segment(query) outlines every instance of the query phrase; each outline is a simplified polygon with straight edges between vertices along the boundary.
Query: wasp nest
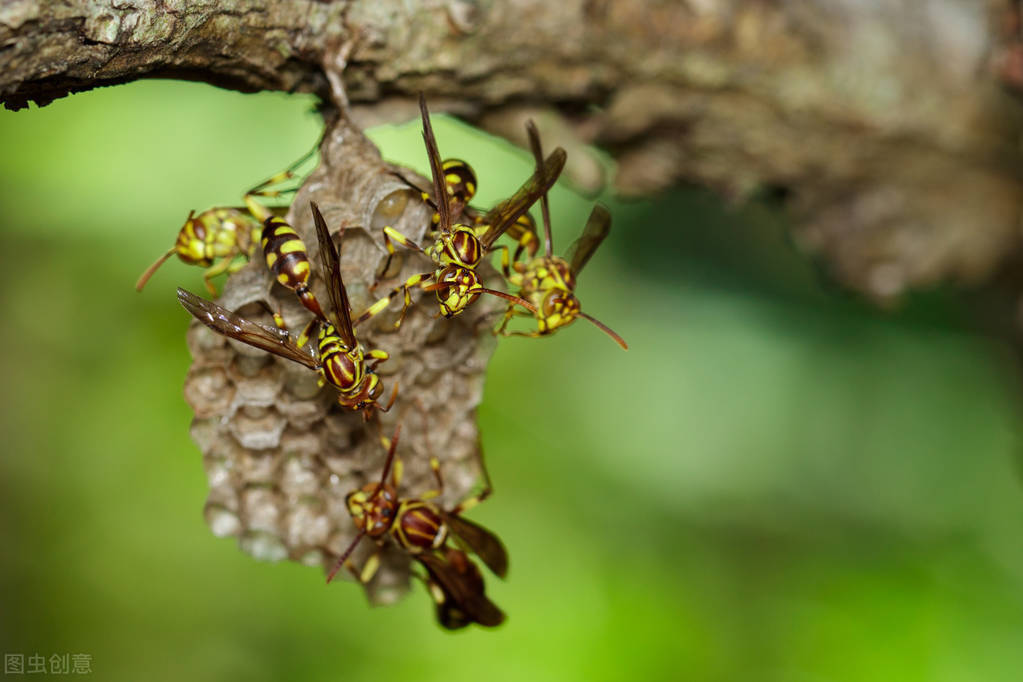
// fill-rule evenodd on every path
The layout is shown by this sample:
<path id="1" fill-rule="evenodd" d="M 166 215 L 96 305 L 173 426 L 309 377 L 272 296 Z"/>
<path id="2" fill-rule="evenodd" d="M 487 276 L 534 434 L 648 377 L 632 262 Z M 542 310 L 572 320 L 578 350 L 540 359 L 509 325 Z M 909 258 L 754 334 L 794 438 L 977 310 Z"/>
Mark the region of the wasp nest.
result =
<path id="1" fill-rule="evenodd" d="M 255 558 L 274 561 L 286 559 L 329 568 L 357 534 L 344 501 L 349 492 L 380 477 L 385 457 L 375 426 L 337 404 L 335 389 L 318 387 L 315 371 L 221 336 L 193 319 L 187 335 L 193 361 L 183 391 L 195 414 L 191 432 L 202 453 L 210 487 L 204 515 L 215 536 L 237 536 L 241 548 Z M 386 402 L 395 383 L 399 385 L 398 400 L 390 412 L 381 415 L 383 434 L 390 436 L 398 422 L 403 426 L 398 453 L 405 466 L 400 494 L 411 497 L 437 487 L 428 465 L 431 454 L 439 459 L 445 484 L 444 505 L 452 505 L 467 494 L 480 478 L 481 466 L 475 411 L 482 394 L 483 374 L 495 342 L 490 332 L 499 303 L 482 297 L 462 315 L 449 320 L 439 316 L 434 294 L 413 291 L 414 304 L 398 332 L 392 330 L 401 304 L 400 295 L 387 310 L 355 329 L 364 347 L 387 350 L 391 358 L 379 367 Z M 322 162 L 297 195 L 287 218 L 306 243 L 314 270 L 313 290 L 322 306 L 328 304 L 309 201 L 318 203 L 341 251 L 342 273 L 355 315 L 410 275 L 434 269 L 424 256 L 400 249 L 385 274 L 379 272 L 386 260 L 380 229 L 389 224 L 421 244 L 430 219 L 430 209 L 392 173 L 370 141 L 342 121 L 330 127 L 321 145 Z M 311 318 L 292 292 L 275 282 L 259 256 L 225 282 L 219 304 L 255 321 L 272 324 L 266 306 L 279 311 L 294 334 Z M 383 552 L 381 569 L 367 589 L 375 602 L 393 601 L 407 589 L 410 567 L 408 556 L 390 546 Z M 352 558 L 358 566 L 376 547 L 366 539 Z M 336 238 L 341 224 L 348 226 L 342 244 Z M 383 280 L 374 292 L 369 289 L 379 273 Z M 483 275 L 495 277 L 496 273 L 484 266 Z"/>

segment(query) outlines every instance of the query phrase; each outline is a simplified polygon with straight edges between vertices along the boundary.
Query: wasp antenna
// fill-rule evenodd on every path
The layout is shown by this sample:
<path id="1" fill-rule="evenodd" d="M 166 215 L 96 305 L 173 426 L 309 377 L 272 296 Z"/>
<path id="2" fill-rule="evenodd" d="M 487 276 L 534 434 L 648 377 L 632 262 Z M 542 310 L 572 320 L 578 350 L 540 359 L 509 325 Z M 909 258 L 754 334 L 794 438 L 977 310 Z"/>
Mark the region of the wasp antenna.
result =
<path id="1" fill-rule="evenodd" d="M 329 584 L 344 565 L 348 558 L 357 546 L 365 534 L 365 530 L 359 532 L 352 542 L 335 563 L 325 581 Z"/>
<path id="2" fill-rule="evenodd" d="M 397 424 L 393 437 L 392 437 L 388 451 L 387 457 L 381 478 L 373 494 L 370 499 L 380 494 L 386 484 L 387 477 L 390 472 L 394 459 L 399 439 L 401 429 L 401 425 Z"/>
<path id="3" fill-rule="evenodd" d="M 493 295 L 502 298 L 525 308 L 535 314 L 537 312 L 537 308 L 530 302 L 520 297 L 496 290 L 482 288 L 481 292 Z"/>
<path id="4" fill-rule="evenodd" d="M 136 290 L 140 292 L 151 277 L 160 266 L 175 253 L 176 249 L 173 247 L 169 250 L 150 266 L 146 270 L 139 278 L 135 286 Z"/>
<path id="5" fill-rule="evenodd" d="M 380 411 L 385 412 L 389 412 L 395 403 L 398 395 L 399 383 L 397 378 L 394 383 L 393 389 L 391 395 L 387 404 L 385 408 L 380 408 Z M 397 435 L 394 437 L 397 438 Z"/>
<path id="6" fill-rule="evenodd" d="M 624 339 L 607 326 L 595 318 L 581 311 L 578 314 L 588 320 L 612 338 L 617 343 L 621 346 L 623 350 L 628 350 L 628 346 Z"/>

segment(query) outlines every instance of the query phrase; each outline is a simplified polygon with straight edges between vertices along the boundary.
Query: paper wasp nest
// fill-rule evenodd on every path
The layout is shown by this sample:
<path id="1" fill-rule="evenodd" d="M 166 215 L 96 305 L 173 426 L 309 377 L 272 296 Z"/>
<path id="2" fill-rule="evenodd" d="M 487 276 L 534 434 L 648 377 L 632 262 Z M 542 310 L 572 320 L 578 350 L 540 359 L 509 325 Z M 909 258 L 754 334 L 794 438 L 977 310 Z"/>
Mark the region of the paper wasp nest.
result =
<path id="1" fill-rule="evenodd" d="M 344 502 L 349 491 L 379 479 L 386 456 L 373 425 L 337 405 L 333 387 L 318 388 L 315 371 L 226 338 L 193 320 L 187 335 L 193 360 L 183 392 L 195 415 L 190 433 L 202 452 L 210 488 L 204 515 L 215 536 L 237 536 L 241 548 L 255 558 L 274 561 L 284 558 L 328 569 L 357 534 Z M 411 497 L 437 487 L 428 466 L 430 454 L 439 458 L 445 482 L 444 505 L 452 505 L 467 494 L 480 478 L 480 455 L 475 410 L 481 399 L 485 367 L 495 344 L 491 331 L 500 303 L 482 297 L 458 318 L 443 319 L 433 294 L 413 291 L 414 304 L 398 332 L 392 330 L 401 303 L 397 298 L 388 310 L 355 328 L 363 347 L 385 349 L 391 357 L 378 368 L 385 390 L 380 402 L 385 405 L 397 380 L 400 394 L 391 412 L 381 415 L 384 435 L 391 436 L 396 423 L 403 425 L 398 452 L 406 468 L 399 493 Z M 355 315 L 410 275 L 433 270 L 428 258 L 400 249 L 382 282 L 373 293 L 368 290 L 386 259 L 380 230 L 389 224 L 421 244 L 432 211 L 389 171 L 396 169 L 382 161 L 376 148 L 360 133 L 341 123 L 330 127 L 321 146 L 322 161 L 295 198 L 287 218 L 305 241 L 314 270 L 313 290 L 322 306 L 329 306 L 309 203 L 316 200 L 335 238 L 342 221 L 349 226 L 340 247 L 343 276 Z M 272 325 L 263 303 L 282 312 L 290 330 L 297 335 L 310 317 L 291 291 L 274 282 L 258 252 L 248 265 L 226 281 L 218 303 L 248 318 Z M 389 545 L 382 556 L 383 566 L 367 590 L 375 603 L 393 601 L 407 589 L 410 559 Z M 376 546 L 365 538 L 352 558 L 358 567 Z M 491 269 L 482 269 L 488 280 L 497 276 Z"/>

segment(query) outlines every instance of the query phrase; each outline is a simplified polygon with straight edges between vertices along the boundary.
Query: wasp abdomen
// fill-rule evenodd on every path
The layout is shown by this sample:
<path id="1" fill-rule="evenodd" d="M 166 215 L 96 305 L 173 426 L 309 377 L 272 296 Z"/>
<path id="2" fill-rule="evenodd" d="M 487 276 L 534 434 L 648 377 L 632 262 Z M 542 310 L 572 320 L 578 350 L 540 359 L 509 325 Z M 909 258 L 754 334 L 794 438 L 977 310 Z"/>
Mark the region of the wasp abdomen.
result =
<path id="1" fill-rule="evenodd" d="M 444 177 L 445 186 L 449 195 L 463 206 L 468 204 L 476 194 L 476 176 L 470 165 L 463 160 L 451 158 L 443 161 L 442 166 Z"/>
<path id="2" fill-rule="evenodd" d="M 295 230 L 282 218 L 274 216 L 267 219 L 264 224 L 261 240 L 267 266 L 278 282 L 283 286 L 294 291 L 304 306 L 320 318 L 325 319 L 323 312 L 309 287 L 311 268 L 305 244 Z"/>

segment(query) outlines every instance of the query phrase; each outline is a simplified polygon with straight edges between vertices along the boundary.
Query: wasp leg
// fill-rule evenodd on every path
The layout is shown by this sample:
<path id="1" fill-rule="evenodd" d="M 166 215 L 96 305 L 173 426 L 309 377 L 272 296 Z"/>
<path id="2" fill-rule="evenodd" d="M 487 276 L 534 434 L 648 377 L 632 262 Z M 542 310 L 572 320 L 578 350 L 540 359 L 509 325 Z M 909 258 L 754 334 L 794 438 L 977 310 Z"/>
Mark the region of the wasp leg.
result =
<path id="1" fill-rule="evenodd" d="M 379 568 L 381 551 L 379 547 L 367 560 L 361 571 L 357 569 L 349 557 L 365 535 L 365 531 L 361 531 L 334 564 L 325 581 L 329 584 L 341 568 L 347 568 L 354 578 L 361 583 L 365 584 L 372 580 Z"/>
<path id="2" fill-rule="evenodd" d="M 205 270 L 203 276 L 205 285 L 207 289 L 214 298 L 218 296 L 217 291 L 211 280 L 215 277 L 225 272 L 232 273 L 231 266 L 234 261 L 233 254 L 226 255 L 219 261 L 209 268 Z M 244 266 L 244 263 L 234 270 Z"/>
<path id="3" fill-rule="evenodd" d="M 506 280 L 514 286 L 517 285 L 510 280 L 513 276 L 511 270 L 511 265 L 509 256 L 510 252 L 506 245 L 500 245 L 494 248 L 490 251 L 501 250 L 501 262 L 502 272 Z"/>
<path id="4" fill-rule="evenodd" d="M 517 242 L 517 247 L 512 262 L 520 261 L 523 252 L 527 252 L 530 258 L 534 257 L 539 247 L 539 241 L 536 231 L 536 227 L 528 213 L 524 213 L 508 229 L 506 234 Z M 477 237 L 481 237 L 488 231 L 489 226 L 485 224 L 477 224 L 475 230 Z"/>
<path id="5" fill-rule="evenodd" d="M 297 191 L 298 188 L 270 189 L 291 179 L 296 176 L 295 170 L 315 154 L 318 148 L 315 146 L 304 155 L 285 169 L 257 185 L 244 194 L 244 200 L 248 209 L 260 222 L 264 222 L 275 214 L 273 209 L 268 208 L 257 201 L 256 197 L 274 198 Z"/>
<path id="6" fill-rule="evenodd" d="M 450 514 L 459 515 L 486 500 L 493 492 L 493 487 L 482 450 L 480 450 L 480 464 L 483 481 L 483 487 L 479 492 L 464 499 L 449 511 Z M 430 456 L 430 467 L 437 483 L 437 488 L 420 495 L 420 499 L 429 500 L 443 495 L 444 483 L 440 468 L 439 460 L 434 456 Z"/>
<path id="7" fill-rule="evenodd" d="M 383 239 L 388 255 L 383 267 L 379 272 L 386 273 L 390 266 L 396 250 L 392 243 L 392 241 L 397 243 L 411 250 L 427 255 L 421 247 L 413 241 L 390 226 L 383 227 Z M 379 282 L 374 282 L 371 289 L 376 287 Z"/>
<path id="8" fill-rule="evenodd" d="M 372 359 L 366 364 L 370 370 L 375 370 L 378 365 L 388 359 L 390 355 L 385 351 L 377 349 L 366 352 L 366 356 Z"/>
<path id="9" fill-rule="evenodd" d="M 515 336 L 520 336 L 532 338 L 540 338 L 538 337 L 549 335 L 550 331 L 544 332 L 537 330 L 526 332 L 515 330 L 507 330 L 506 328 L 509 322 L 515 317 L 535 317 L 535 315 L 522 310 L 516 309 L 513 305 L 509 305 L 501 324 L 494 332 L 494 334 L 506 337 Z"/>
<path id="10" fill-rule="evenodd" d="M 499 327 L 492 331 L 495 336 L 502 335 L 506 335 L 505 332 L 507 326 L 511 320 L 515 317 L 518 310 L 513 303 L 509 303 L 506 309 Z"/>
<path id="11" fill-rule="evenodd" d="M 355 575 L 361 583 L 365 584 L 371 581 L 378 571 L 380 566 L 380 549 L 372 554 L 363 566 L 362 570 Z M 350 571 L 354 569 L 350 561 L 344 562 L 350 567 Z"/>
<path id="12" fill-rule="evenodd" d="M 393 298 L 400 293 L 404 293 L 404 300 L 402 309 L 398 319 L 394 326 L 395 330 L 399 329 L 408 309 L 411 305 L 410 289 L 435 278 L 435 273 L 421 273 L 412 276 L 402 284 L 395 288 L 387 295 L 374 303 L 354 321 L 355 326 L 378 314 L 387 308 Z"/>

